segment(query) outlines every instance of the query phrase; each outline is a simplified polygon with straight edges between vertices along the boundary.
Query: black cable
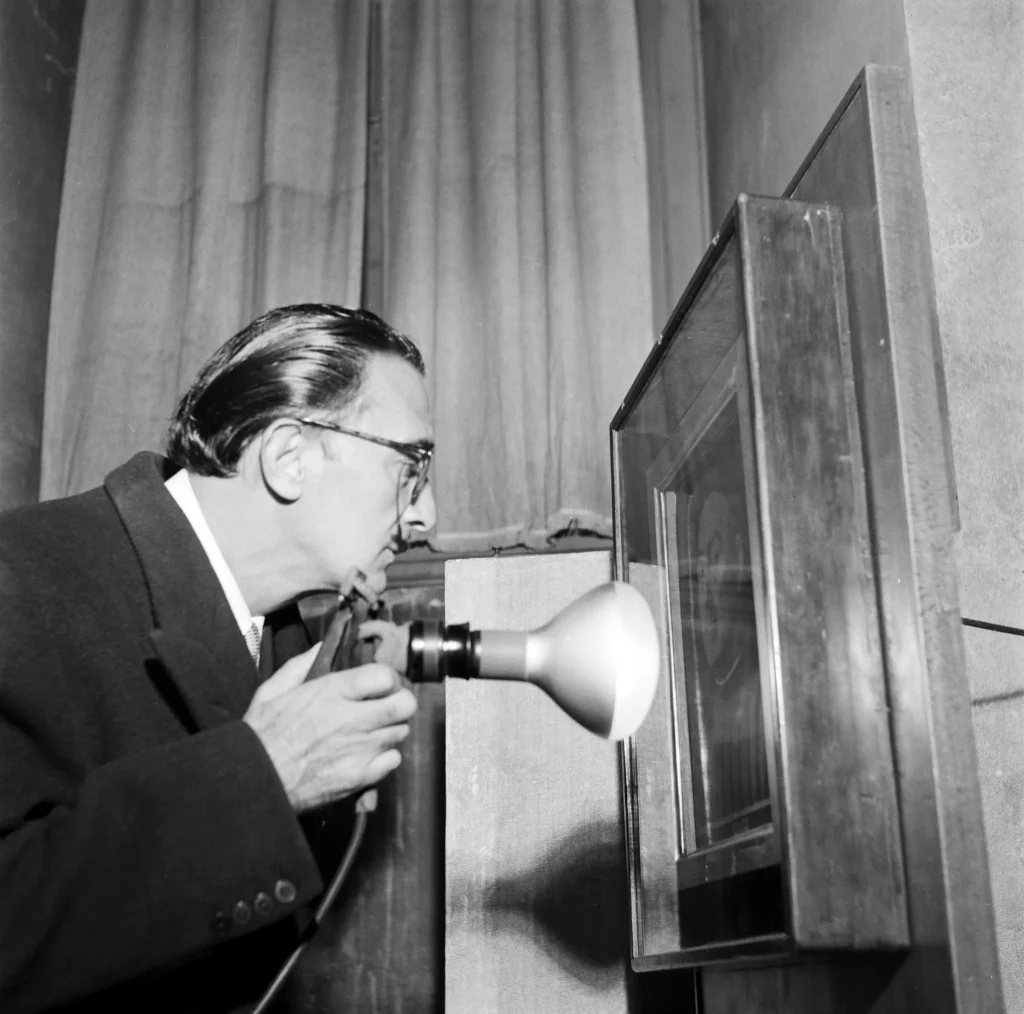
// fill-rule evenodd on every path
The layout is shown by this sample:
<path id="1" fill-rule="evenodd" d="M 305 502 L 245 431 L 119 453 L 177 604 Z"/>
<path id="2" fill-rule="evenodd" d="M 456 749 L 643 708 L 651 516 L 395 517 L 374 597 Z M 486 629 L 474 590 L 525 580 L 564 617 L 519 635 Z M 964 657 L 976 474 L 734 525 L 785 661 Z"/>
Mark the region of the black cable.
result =
<path id="1" fill-rule="evenodd" d="M 962 618 L 963 625 L 985 630 L 1019 636 L 1024 636 L 1024 629 L 1011 626 L 967 618 Z M 972 700 L 972 706 L 978 707 L 996 703 L 1002 703 L 1024 696 L 1024 688 L 1017 688 L 1012 690 L 998 693 Z"/>
<path id="2" fill-rule="evenodd" d="M 305 948 L 312 938 L 337 896 L 353 862 L 365 832 L 368 814 L 357 806 L 355 821 L 350 839 L 343 858 L 302 939 L 285 962 L 254 1008 L 251 1014 L 264 1014 L 281 989 Z"/>
<path id="3" fill-rule="evenodd" d="M 1005 633 L 1017 636 L 1024 636 L 1024 629 L 1016 627 L 979 620 L 966 618 L 962 618 L 963 625 L 996 632 Z"/>
<path id="4" fill-rule="evenodd" d="M 981 707 L 992 704 L 1003 703 L 1024 697 L 1024 688 L 1017 689 L 1008 691 L 987 696 L 975 698 L 971 702 L 972 707 Z"/>

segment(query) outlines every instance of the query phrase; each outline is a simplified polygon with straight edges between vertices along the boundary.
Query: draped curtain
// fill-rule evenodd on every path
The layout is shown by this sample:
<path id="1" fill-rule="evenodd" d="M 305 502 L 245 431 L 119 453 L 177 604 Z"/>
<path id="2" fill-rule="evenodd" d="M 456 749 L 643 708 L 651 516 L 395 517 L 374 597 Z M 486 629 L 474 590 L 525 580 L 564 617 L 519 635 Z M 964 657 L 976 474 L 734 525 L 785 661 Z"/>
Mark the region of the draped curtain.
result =
<path id="1" fill-rule="evenodd" d="M 79 62 L 58 240 L 48 353 L 41 489 L 43 499 L 90 487 L 138 448 L 159 448 L 175 400 L 210 353 L 241 326 L 272 305 L 312 300 L 359 304 L 365 195 L 368 0 L 334 4 L 305 0 L 127 0 L 88 3 Z"/>
<path id="2" fill-rule="evenodd" d="M 413 334 L 425 352 L 438 437 L 434 481 L 438 502 L 440 547 L 469 549 L 520 543 L 536 546 L 570 525 L 610 535 L 609 421 L 651 346 L 651 276 L 644 129 L 635 13 L 631 3 L 533 0 L 405 0 L 384 5 L 385 314 L 396 326 Z"/>
<path id="3" fill-rule="evenodd" d="M 456 550 L 519 543 L 537 546 L 568 527 L 610 534 L 609 421 L 651 345 L 651 270 L 643 116 L 634 7 L 616 0 L 394 0 L 382 4 L 384 317 L 418 341 L 427 361 L 438 443 L 433 475 L 439 508 L 437 547 Z M 313 0 L 128 0 L 87 6 L 58 245 L 48 367 L 41 492 L 45 498 L 86 488 L 139 447 L 158 447 L 175 399 L 209 353 L 246 321 L 270 306 L 311 299 L 357 304 L 364 238 L 369 0 L 332 3 Z"/>

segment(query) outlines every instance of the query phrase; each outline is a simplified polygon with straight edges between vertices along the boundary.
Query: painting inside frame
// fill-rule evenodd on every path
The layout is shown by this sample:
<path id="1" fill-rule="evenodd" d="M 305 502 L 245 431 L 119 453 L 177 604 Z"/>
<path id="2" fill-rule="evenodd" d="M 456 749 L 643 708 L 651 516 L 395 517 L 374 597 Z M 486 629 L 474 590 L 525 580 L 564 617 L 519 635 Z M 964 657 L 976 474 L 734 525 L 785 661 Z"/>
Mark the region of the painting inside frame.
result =
<path id="1" fill-rule="evenodd" d="M 706 427 L 681 449 L 652 488 L 657 516 L 658 557 L 667 586 L 669 648 L 674 677 L 679 741 L 685 745 L 680 772 L 680 808 L 684 854 L 709 848 L 772 823 L 761 686 L 748 503 L 737 392 L 731 388 Z"/>

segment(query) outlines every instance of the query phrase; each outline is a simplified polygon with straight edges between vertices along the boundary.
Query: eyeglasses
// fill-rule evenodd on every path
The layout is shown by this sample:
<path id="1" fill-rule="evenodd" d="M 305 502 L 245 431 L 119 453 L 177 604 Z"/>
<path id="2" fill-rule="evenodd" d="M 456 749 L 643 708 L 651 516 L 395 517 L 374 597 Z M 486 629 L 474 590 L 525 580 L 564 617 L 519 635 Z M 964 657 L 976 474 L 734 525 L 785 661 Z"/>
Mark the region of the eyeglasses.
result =
<path id="1" fill-rule="evenodd" d="M 409 505 L 415 504 L 427 484 L 428 474 L 434 448 L 433 444 L 414 444 L 395 441 L 324 421 L 300 417 L 296 420 L 304 424 L 340 433 L 390 448 L 401 454 L 415 465 L 415 476 L 411 489 Z"/>

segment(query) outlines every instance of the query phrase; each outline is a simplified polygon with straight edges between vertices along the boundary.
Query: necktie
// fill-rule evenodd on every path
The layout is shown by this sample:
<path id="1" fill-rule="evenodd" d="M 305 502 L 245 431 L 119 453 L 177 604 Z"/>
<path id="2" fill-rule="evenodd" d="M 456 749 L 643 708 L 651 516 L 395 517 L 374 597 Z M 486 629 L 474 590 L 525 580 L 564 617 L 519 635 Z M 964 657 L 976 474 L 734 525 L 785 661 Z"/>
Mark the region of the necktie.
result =
<path id="1" fill-rule="evenodd" d="M 245 636 L 246 643 L 257 669 L 259 668 L 260 650 L 261 644 L 261 632 L 254 621 L 250 627 Z"/>

